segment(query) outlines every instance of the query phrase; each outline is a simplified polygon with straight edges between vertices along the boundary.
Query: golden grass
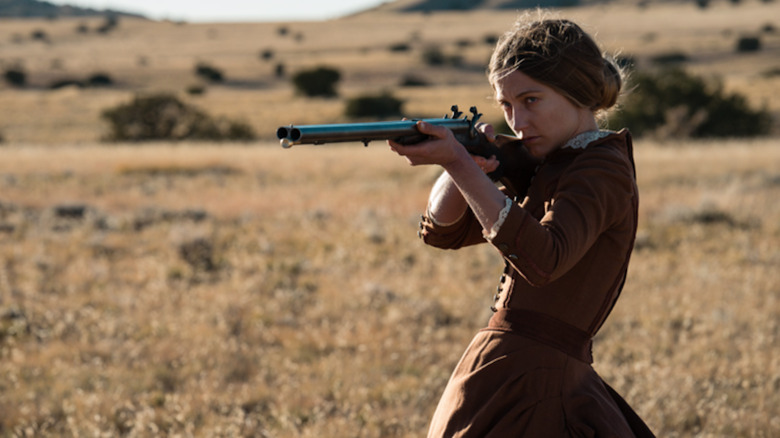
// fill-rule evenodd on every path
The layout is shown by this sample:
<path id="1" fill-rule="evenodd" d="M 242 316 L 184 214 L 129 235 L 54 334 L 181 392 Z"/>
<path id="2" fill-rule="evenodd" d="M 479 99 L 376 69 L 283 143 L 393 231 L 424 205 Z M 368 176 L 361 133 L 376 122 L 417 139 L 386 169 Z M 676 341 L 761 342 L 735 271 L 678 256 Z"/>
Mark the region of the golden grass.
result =
<path id="1" fill-rule="evenodd" d="M 0 436 L 138 436 L 409 437 L 422 435 L 451 369 L 473 334 L 489 317 L 488 305 L 503 265 L 497 253 L 487 246 L 449 253 L 425 247 L 415 237 L 417 221 L 438 170 L 409 167 L 382 144 L 281 148 L 271 139 L 278 125 L 343 121 L 344 98 L 388 88 L 405 100 L 408 115 L 439 116 L 453 104 L 478 105 L 489 122 L 500 119 L 480 69 L 491 49 L 479 41 L 508 27 L 515 13 L 446 14 L 399 16 L 380 12 L 321 23 L 176 24 L 121 20 L 119 30 L 106 36 L 74 32 L 81 20 L 5 20 L 0 23 L 0 61 L 4 67 L 21 62 L 30 74 L 30 88 L 0 90 L 0 132 L 6 141 L 0 148 Z M 641 227 L 625 293 L 595 343 L 596 369 L 628 398 L 661 437 L 768 437 L 780 434 L 779 278 L 780 251 L 780 146 L 775 139 L 661 144 L 641 139 L 636 146 L 641 196 Z M 779 2 L 749 1 L 734 7 L 720 1 L 704 12 L 687 5 L 655 5 L 647 9 L 616 5 L 570 9 L 564 13 L 596 31 L 607 49 L 644 57 L 679 49 L 694 55 L 693 71 L 721 75 L 727 88 L 746 93 L 752 102 L 780 112 L 779 81 L 760 74 L 777 65 L 778 33 L 761 35 L 765 48 L 755 55 L 736 55 L 733 48 L 736 38 L 776 22 Z M 224 69 L 229 81 L 188 100 L 215 115 L 248 120 L 267 141 L 251 145 L 196 143 L 96 144 L 106 130 L 99 113 L 146 90 L 182 93 L 197 81 L 191 70 L 201 60 Z M 288 81 L 272 75 L 277 61 L 292 71 L 320 64 L 337 65 L 344 73 L 339 100 L 296 98 Z M 432 44 L 451 54 L 464 37 L 475 43 L 462 50 L 468 69 L 433 68 L 420 64 L 420 51 Z M 45 90 L 51 80 L 84 75 L 105 70 L 120 83 L 114 88 Z M 431 87 L 398 89 L 400 79 L 411 72 L 429 79 Z M 50 45 L 29 40 L 33 29 L 46 30 Z M 410 53 L 392 53 L 388 48 L 399 41 L 412 43 Z M 259 51 L 269 48 L 276 54 L 272 62 L 259 60 Z M 290 37 L 280 37 L 279 27 L 290 28 Z"/>
<path id="2" fill-rule="evenodd" d="M 287 151 L 272 143 L 252 147 L 214 144 L 4 147 L 0 175 L 0 435 L 77 436 L 97 434 L 227 436 L 421 436 L 448 376 L 470 337 L 487 320 L 492 293 L 503 263 L 489 246 L 450 252 L 424 247 L 416 238 L 417 218 L 438 171 L 434 168 L 412 168 L 382 145 L 300 146 Z M 632 402 L 661 437 L 770 437 L 780 428 L 779 319 L 780 207 L 780 149 L 774 140 L 663 145 L 641 140 L 636 147 L 642 202 L 640 235 L 625 293 L 595 343 L 596 369 Z"/>

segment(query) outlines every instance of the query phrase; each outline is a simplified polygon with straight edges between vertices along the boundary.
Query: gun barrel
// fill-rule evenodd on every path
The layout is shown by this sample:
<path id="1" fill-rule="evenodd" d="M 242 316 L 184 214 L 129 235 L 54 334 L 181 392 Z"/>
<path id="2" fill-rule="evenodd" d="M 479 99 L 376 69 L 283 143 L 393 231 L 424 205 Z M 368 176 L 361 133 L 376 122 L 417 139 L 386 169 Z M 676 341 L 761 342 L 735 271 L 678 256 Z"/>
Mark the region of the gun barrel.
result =
<path id="1" fill-rule="evenodd" d="M 425 139 L 416 128 L 417 121 L 397 121 L 341 124 L 285 126 L 278 128 L 277 135 L 283 147 L 287 148 L 300 144 L 322 144 L 340 142 L 361 142 L 365 144 L 375 140 L 407 140 L 414 139 L 418 141 Z M 443 119 L 423 119 L 429 123 L 446 127 L 454 131 L 471 129 L 469 121 L 464 119 Z"/>

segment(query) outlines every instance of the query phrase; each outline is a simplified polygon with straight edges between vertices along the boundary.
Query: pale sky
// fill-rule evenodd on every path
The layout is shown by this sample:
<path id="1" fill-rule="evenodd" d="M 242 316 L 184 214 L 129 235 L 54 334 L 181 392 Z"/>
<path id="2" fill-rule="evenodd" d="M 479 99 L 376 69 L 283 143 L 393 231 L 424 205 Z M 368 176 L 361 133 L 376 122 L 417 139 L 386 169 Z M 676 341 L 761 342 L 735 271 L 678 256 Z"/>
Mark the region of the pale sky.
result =
<path id="1" fill-rule="evenodd" d="M 335 18 L 375 6 L 387 2 L 386 0 L 221 0 L 107 0 L 47 0 L 51 3 L 98 9 L 112 9 L 141 14 L 153 19 L 181 20 L 190 22 L 239 21 L 299 21 L 322 20 Z"/>

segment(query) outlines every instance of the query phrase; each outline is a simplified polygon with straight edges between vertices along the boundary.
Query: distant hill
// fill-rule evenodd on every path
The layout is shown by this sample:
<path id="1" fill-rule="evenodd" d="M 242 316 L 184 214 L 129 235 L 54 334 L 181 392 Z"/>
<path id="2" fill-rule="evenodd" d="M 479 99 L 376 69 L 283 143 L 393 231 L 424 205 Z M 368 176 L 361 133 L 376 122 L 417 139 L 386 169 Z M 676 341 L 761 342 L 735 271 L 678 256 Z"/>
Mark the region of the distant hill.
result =
<path id="1" fill-rule="evenodd" d="M 557 8 L 572 7 L 608 3 L 623 3 L 640 5 L 649 3 L 650 0 L 392 0 L 363 12 L 375 11 L 396 12 L 426 12 L 449 11 L 496 10 L 518 10 L 538 7 L 547 8 Z M 651 0 L 656 3 L 683 3 L 691 0 Z M 709 3 L 710 0 L 697 0 L 697 3 Z"/>
<path id="2" fill-rule="evenodd" d="M 67 5 L 56 5 L 45 1 L 31 0 L 0 0 L 0 18 L 32 18 L 41 17 L 45 18 L 74 17 L 103 16 L 107 15 L 124 16 L 128 16 L 146 18 L 142 15 L 107 9 L 105 10 L 99 10 L 88 8 L 83 8 Z"/>
<path id="3" fill-rule="evenodd" d="M 475 0 L 419 0 L 411 2 L 404 2 L 409 4 L 405 6 L 399 5 L 401 11 L 410 12 L 445 11 L 463 11 L 481 9 L 492 9 L 496 10 L 507 9 L 521 9 L 532 8 L 537 6 L 548 7 L 561 7 L 576 6 L 581 4 L 581 0 Z"/>
<path id="4" fill-rule="evenodd" d="M 448 11 L 467 11 L 485 9 L 499 10 L 506 9 L 520 9 L 533 8 L 538 6 L 545 7 L 565 7 L 576 6 L 593 2 L 593 0 L 396 0 L 394 1 L 385 3 L 372 10 L 380 10 L 400 12 L 425 12 Z"/>

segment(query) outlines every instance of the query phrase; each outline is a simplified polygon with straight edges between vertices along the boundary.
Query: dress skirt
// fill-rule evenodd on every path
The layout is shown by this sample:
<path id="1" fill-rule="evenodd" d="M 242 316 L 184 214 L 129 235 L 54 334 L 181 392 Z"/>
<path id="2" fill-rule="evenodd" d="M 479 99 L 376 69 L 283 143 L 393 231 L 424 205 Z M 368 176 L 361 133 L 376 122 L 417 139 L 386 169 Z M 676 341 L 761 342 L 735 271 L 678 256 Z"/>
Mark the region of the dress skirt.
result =
<path id="1" fill-rule="evenodd" d="M 608 437 L 623 438 L 637 436 L 623 413 L 627 406 L 614 391 L 605 384 L 589 363 L 571 356 L 558 349 L 523 335 L 489 327 L 477 333 L 455 369 L 444 391 L 431 423 L 427 438 L 588 437 Z"/>

